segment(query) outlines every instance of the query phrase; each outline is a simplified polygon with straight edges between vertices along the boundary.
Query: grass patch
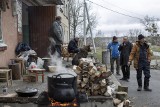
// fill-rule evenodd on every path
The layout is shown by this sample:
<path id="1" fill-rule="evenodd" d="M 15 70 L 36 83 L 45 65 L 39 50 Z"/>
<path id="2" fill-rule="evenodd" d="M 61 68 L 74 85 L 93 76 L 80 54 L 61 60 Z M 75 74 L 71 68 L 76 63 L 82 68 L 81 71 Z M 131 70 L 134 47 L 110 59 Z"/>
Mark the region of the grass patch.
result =
<path id="1" fill-rule="evenodd" d="M 152 51 L 159 52 L 160 52 L 160 46 L 154 46 L 156 45 L 152 46 L 151 47 Z"/>
<path id="2" fill-rule="evenodd" d="M 102 53 L 103 49 L 101 47 L 97 47 L 96 50 L 96 56 L 101 63 L 102 61 Z"/>

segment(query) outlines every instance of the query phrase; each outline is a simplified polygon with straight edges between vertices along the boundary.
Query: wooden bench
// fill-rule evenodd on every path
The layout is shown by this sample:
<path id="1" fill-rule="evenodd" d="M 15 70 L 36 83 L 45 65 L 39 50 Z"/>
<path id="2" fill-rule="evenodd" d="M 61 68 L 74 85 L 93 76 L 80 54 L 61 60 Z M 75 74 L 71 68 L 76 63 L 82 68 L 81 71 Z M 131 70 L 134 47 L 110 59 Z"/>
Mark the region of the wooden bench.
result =
<path id="1" fill-rule="evenodd" d="M 39 69 L 35 68 L 37 69 L 29 69 L 28 72 L 29 70 L 29 75 L 34 76 L 36 77 L 36 81 L 38 81 L 38 76 L 41 76 L 42 78 L 42 82 L 44 82 L 44 75 L 45 69 Z"/>
<path id="2" fill-rule="evenodd" d="M 6 80 L 7 84 L 8 87 L 9 85 L 9 80 L 11 83 L 12 86 L 12 70 L 10 69 L 0 69 L 0 80 Z"/>

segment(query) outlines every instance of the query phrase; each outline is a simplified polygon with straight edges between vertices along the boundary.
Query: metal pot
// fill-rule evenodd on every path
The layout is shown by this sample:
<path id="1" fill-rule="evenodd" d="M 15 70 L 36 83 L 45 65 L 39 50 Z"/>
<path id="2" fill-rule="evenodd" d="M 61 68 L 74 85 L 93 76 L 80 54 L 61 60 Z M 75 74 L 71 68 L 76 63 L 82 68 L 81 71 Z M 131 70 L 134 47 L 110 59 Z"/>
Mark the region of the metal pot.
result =
<path id="1" fill-rule="evenodd" d="M 19 95 L 17 96 L 24 97 L 31 97 L 35 96 L 38 92 L 38 89 L 34 88 L 31 88 L 27 87 L 23 89 L 16 89 L 15 92 Z"/>
<path id="2" fill-rule="evenodd" d="M 75 98 L 75 94 L 74 89 L 73 89 L 71 84 L 67 84 L 63 83 L 65 84 L 56 84 L 56 86 L 52 85 L 50 86 L 54 89 L 54 93 L 53 96 L 54 100 L 61 102 L 72 102 Z"/>
<path id="3" fill-rule="evenodd" d="M 64 102 L 68 102 L 73 101 L 77 93 L 77 83 L 75 75 L 68 73 L 62 73 L 58 74 L 56 76 L 56 74 L 51 77 L 48 77 L 48 91 L 49 97 L 50 97 L 57 101 Z"/>

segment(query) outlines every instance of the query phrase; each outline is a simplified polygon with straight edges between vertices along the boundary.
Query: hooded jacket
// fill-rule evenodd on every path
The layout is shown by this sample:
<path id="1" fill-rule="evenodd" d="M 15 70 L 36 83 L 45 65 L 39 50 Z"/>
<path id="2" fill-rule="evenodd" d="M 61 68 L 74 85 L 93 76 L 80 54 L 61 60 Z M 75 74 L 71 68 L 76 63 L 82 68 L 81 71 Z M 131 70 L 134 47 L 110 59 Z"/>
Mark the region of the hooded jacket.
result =
<path id="1" fill-rule="evenodd" d="M 55 41 L 56 45 L 61 45 L 63 42 L 63 30 L 61 25 L 58 21 L 54 21 L 52 25 L 51 32 L 51 36 Z"/>
<path id="2" fill-rule="evenodd" d="M 107 48 L 110 50 L 111 54 L 111 58 L 117 58 L 121 55 L 120 54 L 118 49 L 120 44 L 117 42 L 113 42 L 109 43 Z"/>
<path id="3" fill-rule="evenodd" d="M 134 61 L 134 66 L 137 70 L 138 68 L 139 59 L 140 51 L 140 44 L 138 40 L 133 46 L 132 50 L 129 57 L 129 61 L 130 63 L 133 59 Z M 144 45 L 146 47 L 147 53 L 147 59 L 150 63 L 151 59 L 152 53 L 150 48 L 148 44 L 145 42 Z"/>

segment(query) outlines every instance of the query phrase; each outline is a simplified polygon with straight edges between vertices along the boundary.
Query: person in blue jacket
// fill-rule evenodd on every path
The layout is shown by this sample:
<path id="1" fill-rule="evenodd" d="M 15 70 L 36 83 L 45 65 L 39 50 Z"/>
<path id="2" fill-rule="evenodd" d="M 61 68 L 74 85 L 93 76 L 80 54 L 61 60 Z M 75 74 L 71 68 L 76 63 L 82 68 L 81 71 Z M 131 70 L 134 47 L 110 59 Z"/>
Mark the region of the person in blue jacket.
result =
<path id="1" fill-rule="evenodd" d="M 109 43 L 107 47 L 110 51 L 110 58 L 111 68 L 111 72 L 114 73 L 114 63 L 116 60 L 116 74 L 119 75 L 120 75 L 119 68 L 120 70 L 120 53 L 118 49 L 120 45 L 118 42 L 118 38 L 115 36 L 114 36 L 111 43 Z"/>

